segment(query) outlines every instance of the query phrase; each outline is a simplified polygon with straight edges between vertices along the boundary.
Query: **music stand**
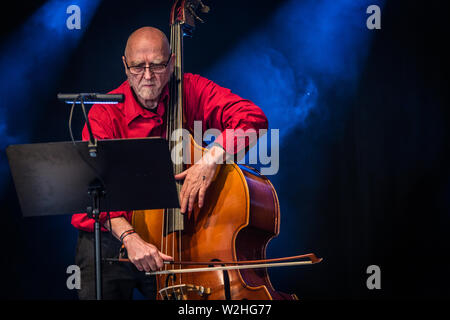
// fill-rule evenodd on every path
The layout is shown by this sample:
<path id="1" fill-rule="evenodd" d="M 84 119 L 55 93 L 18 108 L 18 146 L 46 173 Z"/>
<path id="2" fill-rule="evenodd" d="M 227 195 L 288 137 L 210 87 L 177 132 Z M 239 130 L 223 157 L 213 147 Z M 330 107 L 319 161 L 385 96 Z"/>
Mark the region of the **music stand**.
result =
<path id="1" fill-rule="evenodd" d="M 164 138 L 140 138 L 136 139 L 103 140 L 97 142 L 97 157 L 89 157 L 88 141 L 11 145 L 6 150 L 23 217 L 69 214 L 88 212 L 94 220 L 96 280 L 96 299 L 102 299 L 101 279 L 100 212 L 142 210 L 148 209 L 179 208 L 179 204 L 168 143 Z"/>

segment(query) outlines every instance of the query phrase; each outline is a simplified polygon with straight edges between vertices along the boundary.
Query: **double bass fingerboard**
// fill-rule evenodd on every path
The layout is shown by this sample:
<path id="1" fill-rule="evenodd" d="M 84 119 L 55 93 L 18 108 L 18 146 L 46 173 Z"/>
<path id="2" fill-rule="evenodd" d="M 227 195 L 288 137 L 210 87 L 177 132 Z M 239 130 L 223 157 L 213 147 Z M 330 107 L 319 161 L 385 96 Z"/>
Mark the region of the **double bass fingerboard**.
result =
<path id="1" fill-rule="evenodd" d="M 172 52 L 175 56 L 174 72 L 169 83 L 170 94 L 169 107 L 167 113 L 167 124 L 166 137 L 169 142 L 169 146 L 172 157 L 174 174 L 180 174 L 183 170 L 183 150 L 178 147 L 182 145 L 182 136 L 174 134 L 177 129 L 181 129 L 183 125 L 183 59 L 182 55 L 183 51 L 183 29 L 181 24 L 178 22 L 171 25 L 171 31 L 170 44 Z M 180 209 L 177 208 L 173 209 L 165 209 L 164 231 L 165 235 L 176 231 L 180 231 L 184 229 L 184 215 L 180 213 Z M 178 194 L 180 194 L 182 183 L 177 181 L 177 186 Z"/>

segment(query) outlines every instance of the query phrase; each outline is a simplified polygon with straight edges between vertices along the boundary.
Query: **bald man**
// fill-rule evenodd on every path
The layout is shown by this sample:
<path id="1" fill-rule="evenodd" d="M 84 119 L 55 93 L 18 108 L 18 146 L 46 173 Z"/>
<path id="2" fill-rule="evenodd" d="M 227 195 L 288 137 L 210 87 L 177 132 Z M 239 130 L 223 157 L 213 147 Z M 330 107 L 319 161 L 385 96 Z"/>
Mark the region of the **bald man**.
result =
<path id="1" fill-rule="evenodd" d="M 156 108 L 162 91 L 165 86 L 168 82 L 171 74 L 173 73 L 174 63 L 173 55 L 171 55 L 170 46 L 168 40 L 163 32 L 155 28 L 149 27 L 144 27 L 137 30 L 131 34 L 127 42 L 124 54 L 122 58 L 129 84 L 133 89 L 139 102 L 143 107 L 151 110 Z M 149 69 L 145 69 L 143 74 L 137 77 L 134 73 L 130 72 L 130 67 L 137 66 L 145 67 L 146 61 L 158 65 L 168 65 L 159 73 L 151 73 Z"/>
<path id="2" fill-rule="evenodd" d="M 110 93 L 120 93 L 125 95 L 125 102 L 115 105 L 94 105 L 88 113 L 93 133 L 97 139 L 113 139 L 157 136 L 166 137 L 166 113 L 169 97 L 168 83 L 173 73 L 175 59 L 171 52 L 168 40 L 164 33 L 154 27 L 143 27 L 132 33 L 128 39 L 122 60 L 127 80 Z M 133 229 L 131 222 L 132 212 L 111 212 L 109 221 L 105 213 L 101 213 L 100 220 L 102 224 L 102 253 L 104 258 L 117 257 L 121 244 L 125 246 L 128 257 L 133 264 L 107 265 L 103 266 L 103 298 L 108 299 L 130 299 L 134 288 L 138 288 L 149 299 L 155 299 L 155 280 L 151 277 L 146 277 L 143 271 L 154 271 L 163 267 L 163 262 L 173 259 L 158 250 L 153 244 L 145 242 Z M 194 121 L 201 121 L 203 131 L 213 127 L 223 132 L 227 129 L 254 130 L 267 129 L 267 119 L 261 109 L 250 101 L 243 99 L 224 88 L 201 76 L 185 73 L 183 80 L 183 93 L 185 98 L 184 113 L 187 129 L 192 130 Z M 191 213 L 196 201 L 199 207 L 203 206 L 206 193 L 220 161 L 248 147 L 248 141 L 237 134 L 229 140 L 223 138 L 206 153 L 203 158 L 188 169 L 174 178 L 184 181 L 180 194 L 181 213 Z M 71 222 L 79 231 L 76 261 L 81 270 L 81 288 L 79 292 L 80 299 L 95 299 L 93 252 L 93 221 L 84 214 L 74 214 Z M 89 135 L 86 126 L 83 131 L 83 139 L 88 141 Z M 233 141 L 233 145 L 225 145 L 225 141 Z"/>

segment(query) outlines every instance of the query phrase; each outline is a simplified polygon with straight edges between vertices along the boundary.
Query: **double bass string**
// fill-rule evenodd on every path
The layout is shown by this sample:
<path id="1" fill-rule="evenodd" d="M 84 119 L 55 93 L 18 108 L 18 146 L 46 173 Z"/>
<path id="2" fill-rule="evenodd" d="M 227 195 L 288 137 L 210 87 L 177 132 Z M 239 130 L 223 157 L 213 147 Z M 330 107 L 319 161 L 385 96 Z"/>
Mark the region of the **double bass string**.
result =
<path id="1" fill-rule="evenodd" d="M 175 129 L 181 128 L 182 124 L 182 95 L 180 83 L 182 80 L 181 53 L 180 52 L 180 31 L 181 29 L 179 23 L 176 23 L 171 26 L 171 47 L 176 59 L 175 69 L 171 83 L 171 100 L 169 112 L 168 125 L 167 124 L 168 130 L 167 134 L 170 138 Z M 178 209 L 173 208 L 173 209 L 168 210 L 167 222 L 165 228 L 166 254 L 173 256 L 175 260 L 181 260 L 181 245 L 182 241 L 181 215 Z M 183 169 L 182 159 L 182 155 L 175 153 L 174 173 L 177 174 L 181 173 Z M 182 142 L 181 137 L 177 137 L 177 141 L 169 141 L 172 151 L 176 143 Z M 176 240 L 178 234 L 178 258 L 176 254 L 175 244 Z M 180 194 L 181 188 L 181 183 L 177 181 L 177 188 L 178 194 Z M 169 218 L 171 221 L 171 230 L 169 230 Z M 172 276 L 171 282 L 173 286 L 175 284 Z M 181 285 L 182 281 L 180 275 L 178 278 Z M 169 254 L 169 247 L 171 244 L 171 251 Z M 167 239 L 170 235 L 171 240 Z M 175 269 L 174 265 L 171 269 Z"/>
<path id="2" fill-rule="evenodd" d="M 173 134 L 174 127 L 173 125 L 175 109 L 176 109 L 176 105 L 172 102 L 171 105 L 172 109 L 170 111 L 171 115 L 170 120 L 170 130 L 171 128 L 169 135 Z M 174 215 L 174 211 L 176 210 L 172 209 L 170 211 L 170 215 L 172 222 L 172 229 L 173 227 Z M 173 48 L 174 31 L 172 26 L 171 29 L 171 41 L 172 43 L 171 45 Z M 175 96 L 175 85 L 173 85 L 171 94 L 172 100 Z M 169 234 L 168 225 L 167 227 L 166 238 L 167 240 L 169 236 Z M 175 164 L 174 170 L 175 174 L 177 173 L 177 169 Z M 177 191 L 179 191 L 178 182 L 177 184 Z M 173 250 L 172 248 L 172 253 L 169 255 L 173 256 Z M 173 143 L 171 147 L 171 150 L 173 150 Z M 177 54 L 176 50 L 175 49 L 175 54 Z M 170 268 L 173 269 L 173 268 L 174 267 Z"/>
<path id="3" fill-rule="evenodd" d="M 175 56 L 175 66 L 170 83 L 170 101 L 167 116 L 167 127 L 166 137 L 169 142 L 171 153 L 180 142 L 182 146 L 181 152 L 172 153 L 175 162 L 173 166 L 175 175 L 183 172 L 184 166 L 184 159 L 189 158 L 195 161 L 189 151 L 190 141 L 183 141 L 183 135 L 178 136 L 172 141 L 174 130 L 183 128 L 183 59 L 182 55 L 183 51 L 183 29 L 179 21 L 171 24 L 171 36 L 170 41 L 171 51 Z M 161 252 L 173 256 L 174 261 L 182 261 L 184 217 L 178 208 L 164 209 L 164 213 L 161 240 Z M 168 267 L 166 263 L 165 270 L 183 269 L 180 264 L 177 269 L 175 266 Z M 182 187 L 182 182 L 177 182 L 177 189 L 179 195 Z M 182 277 L 180 273 L 177 278 L 182 289 Z M 170 280 L 173 286 L 177 282 L 172 276 Z"/>
<path id="4" fill-rule="evenodd" d="M 180 24 L 176 22 L 176 35 L 175 39 L 177 48 L 177 53 L 176 57 L 177 61 L 177 70 L 179 74 L 178 78 L 181 83 L 177 84 L 182 87 L 178 87 L 178 101 L 176 110 L 177 114 L 177 122 L 178 128 L 182 128 L 183 123 L 183 119 L 182 90 L 183 78 L 182 55 L 182 37 Z M 179 253 L 178 257 L 180 261 L 182 260 L 181 255 L 182 234 L 181 222 L 182 217 L 178 209 L 177 211 L 178 224 L 179 228 L 178 233 L 178 238 L 179 242 L 178 245 Z M 179 173 L 183 171 L 183 162 L 178 161 L 178 167 Z M 182 284 L 182 279 L 181 274 L 179 277 L 180 285 Z M 183 159 L 183 154 L 181 156 Z M 181 268 L 181 266 L 178 267 Z"/>
<path id="5" fill-rule="evenodd" d="M 168 208 L 163 211 L 163 215 L 161 231 L 161 250 L 164 254 L 169 255 L 168 248 L 167 238 L 168 234 L 168 226 L 169 218 L 172 214 L 172 209 Z M 166 118 L 167 122 L 166 127 L 166 139 L 169 143 L 169 148 L 171 152 L 173 147 L 171 139 L 171 134 L 173 130 L 172 124 L 173 118 L 172 109 L 173 103 L 171 98 L 167 112 Z M 173 98 L 173 81 L 172 78 L 169 84 L 170 94 Z M 172 41 L 173 37 L 173 29 L 171 26 L 171 35 L 170 39 L 171 43 L 169 44 L 173 47 Z M 168 270 L 167 265 L 165 265 L 163 269 Z"/>

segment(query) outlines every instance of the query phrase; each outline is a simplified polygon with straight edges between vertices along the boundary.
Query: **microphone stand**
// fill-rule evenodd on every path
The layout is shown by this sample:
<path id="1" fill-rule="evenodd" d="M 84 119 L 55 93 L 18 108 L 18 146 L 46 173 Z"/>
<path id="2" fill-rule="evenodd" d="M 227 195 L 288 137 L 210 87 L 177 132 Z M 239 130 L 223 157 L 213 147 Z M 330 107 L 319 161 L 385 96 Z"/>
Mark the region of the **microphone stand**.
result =
<path id="1" fill-rule="evenodd" d="M 102 300 L 102 287 L 101 244 L 100 205 L 100 199 L 106 196 L 106 190 L 99 176 L 88 188 L 88 194 L 92 200 L 92 206 L 88 206 L 86 210 L 89 217 L 90 218 L 94 219 L 94 246 L 95 268 L 95 276 L 96 300 Z M 85 108 L 85 103 L 92 103 L 113 104 L 125 101 L 124 100 L 124 94 L 110 94 L 88 93 L 64 94 L 60 92 L 57 96 L 59 100 L 65 101 L 67 103 L 73 103 L 73 107 L 76 103 L 80 103 L 86 123 L 89 134 L 88 152 L 90 157 L 95 158 L 97 157 L 97 140 L 94 136 L 92 130 Z"/>
<path id="2" fill-rule="evenodd" d="M 95 269 L 95 278 L 96 300 L 102 300 L 102 287 L 101 244 L 100 206 L 100 198 L 106 194 L 104 187 L 99 180 L 88 188 L 88 194 L 92 200 L 92 207 L 87 207 L 87 213 L 90 218 L 94 219 L 94 247 Z M 80 94 L 74 102 L 75 104 L 78 99 L 80 102 L 83 113 L 89 133 L 89 140 L 88 149 L 90 157 L 97 157 L 97 140 L 93 135 L 89 120 L 84 105 L 84 95 Z"/>

